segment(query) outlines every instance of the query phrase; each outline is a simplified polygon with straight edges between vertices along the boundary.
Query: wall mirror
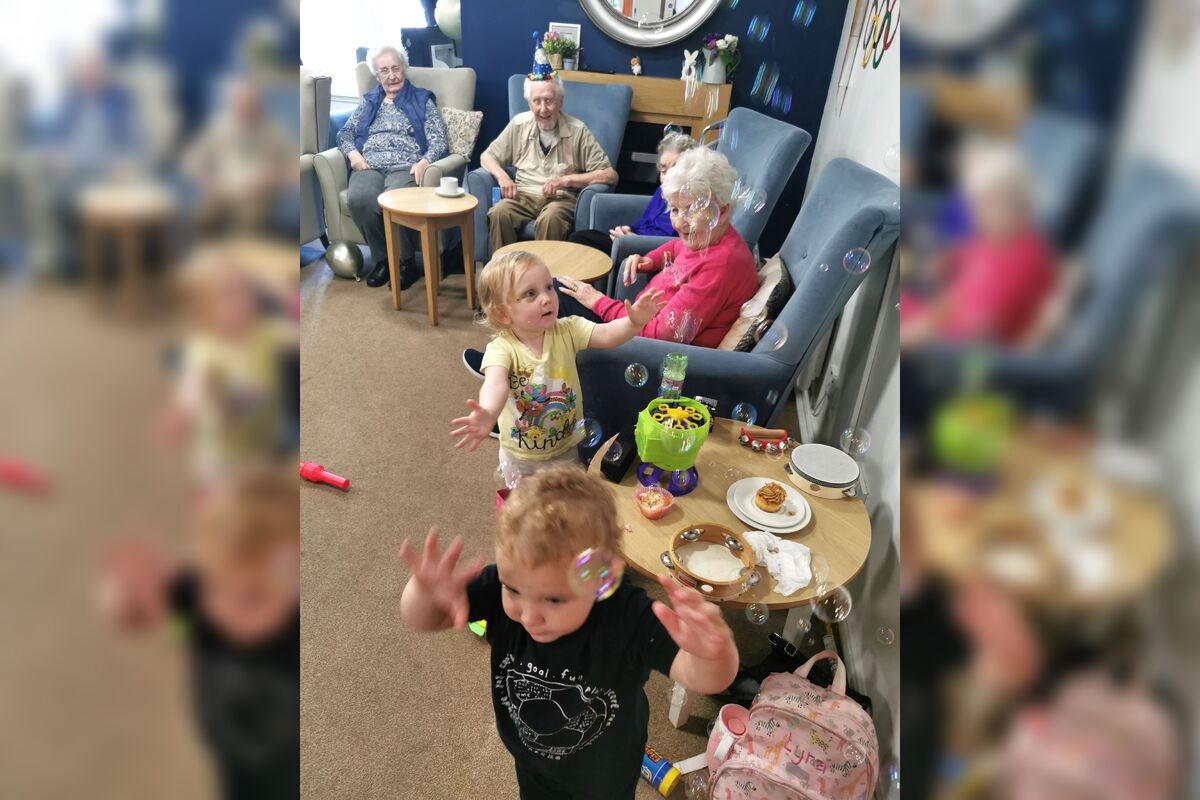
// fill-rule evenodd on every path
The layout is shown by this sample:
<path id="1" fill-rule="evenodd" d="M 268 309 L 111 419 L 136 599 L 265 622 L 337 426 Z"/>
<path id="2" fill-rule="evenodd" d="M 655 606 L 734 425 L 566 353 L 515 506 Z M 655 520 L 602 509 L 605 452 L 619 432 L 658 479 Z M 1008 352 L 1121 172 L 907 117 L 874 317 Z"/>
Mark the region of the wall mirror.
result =
<path id="1" fill-rule="evenodd" d="M 639 47 L 653 47 L 670 44 L 683 39 L 699 28 L 717 9 L 722 0 L 580 0 L 580 4 L 591 21 L 608 36 L 623 43 Z"/>

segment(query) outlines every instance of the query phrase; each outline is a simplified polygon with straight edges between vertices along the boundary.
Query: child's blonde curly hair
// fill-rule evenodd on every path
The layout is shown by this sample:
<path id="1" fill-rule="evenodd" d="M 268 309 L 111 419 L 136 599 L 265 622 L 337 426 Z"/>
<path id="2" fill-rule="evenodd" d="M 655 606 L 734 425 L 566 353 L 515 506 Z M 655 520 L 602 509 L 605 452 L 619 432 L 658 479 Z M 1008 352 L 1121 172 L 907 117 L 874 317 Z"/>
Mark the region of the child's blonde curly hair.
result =
<path id="1" fill-rule="evenodd" d="M 476 279 L 476 290 L 484 316 L 480 321 L 498 333 L 508 330 L 510 326 L 499 319 L 496 313 L 515 302 L 515 287 L 518 280 L 531 267 L 545 264 L 539 257 L 528 251 L 518 250 L 496 256 L 487 263 Z"/>
<path id="2" fill-rule="evenodd" d="M 223 562 L 250 563 L 259 561 L 268 556 L 280 545 L 300 545 L 299 492 L 298 480 L 289 471 L 272 464 L 249 464 L 231 471 L 205 500 L 199 510 L 194 529 L 195 537 L 193 547 L 202 559 L 215 559 Z"/>
<path id="3" fill-rule="evenodd" d="M 496 539 L 497 551 L 519 563 L 532 567 L 568 560 L 589 548 L 616 555 L 620 534 L 615 504 L 610 493 L 597 477 L 588 474 L 578 466 L 546 468 L 523 478 L 503 505 L 497 526 Z"/>

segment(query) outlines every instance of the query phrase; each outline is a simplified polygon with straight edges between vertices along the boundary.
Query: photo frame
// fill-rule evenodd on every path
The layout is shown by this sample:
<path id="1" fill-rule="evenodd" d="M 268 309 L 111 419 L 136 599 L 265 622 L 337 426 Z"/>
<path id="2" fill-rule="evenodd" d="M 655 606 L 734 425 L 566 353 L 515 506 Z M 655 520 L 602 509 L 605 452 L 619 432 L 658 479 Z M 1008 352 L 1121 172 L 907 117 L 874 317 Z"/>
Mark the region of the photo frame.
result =
<path id="1" fill-rule="evenodd" d="M 581 25 L 568 23 L 550 22 L 547 28 L 547 32 L 557 32 L 561 38 L 570 38 L 575 44 L 578 49 L 581 45 Z"/>

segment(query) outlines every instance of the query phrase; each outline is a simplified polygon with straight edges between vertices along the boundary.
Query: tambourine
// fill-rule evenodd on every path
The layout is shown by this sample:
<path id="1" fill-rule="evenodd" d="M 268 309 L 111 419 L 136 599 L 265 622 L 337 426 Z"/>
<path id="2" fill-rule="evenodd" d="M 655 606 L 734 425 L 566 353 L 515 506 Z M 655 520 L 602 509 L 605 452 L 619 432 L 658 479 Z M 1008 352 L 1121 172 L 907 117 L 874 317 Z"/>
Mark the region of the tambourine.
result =
<path id="1" fill-rule="evenodd" d="M 669 549 L 661 555 L 662 562 L 671 572 L 674 578 L 683 585 L 696 589 L 708 600 L 730 600 L 740 595 L 760 580 L 753 551 L 740 535 L 723 526 L 713 523 L 699 523 L 686 526 L 675 533 L 670 540 Z M 711 542 L 725 547 L 743 563 L 737 577 L 730 580 L 717 580 L 694 573 L 683 564 L 679 557 L 680 548 L 698 542 Z"/>

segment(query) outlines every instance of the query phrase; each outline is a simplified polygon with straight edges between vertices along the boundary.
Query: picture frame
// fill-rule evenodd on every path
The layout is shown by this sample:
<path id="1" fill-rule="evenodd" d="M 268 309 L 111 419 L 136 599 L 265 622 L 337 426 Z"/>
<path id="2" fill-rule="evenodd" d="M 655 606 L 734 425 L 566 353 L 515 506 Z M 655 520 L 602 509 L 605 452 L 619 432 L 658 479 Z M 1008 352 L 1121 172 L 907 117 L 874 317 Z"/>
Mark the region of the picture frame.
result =
<path id="1" fill-rule="evenodd" d="M 581 45 L 581 25 L 568 23 L 550 22 L 547 28 L 547 32 L 557 32 L 561 38 L 570 38 L 575 44 L 578 49 Z"/>

